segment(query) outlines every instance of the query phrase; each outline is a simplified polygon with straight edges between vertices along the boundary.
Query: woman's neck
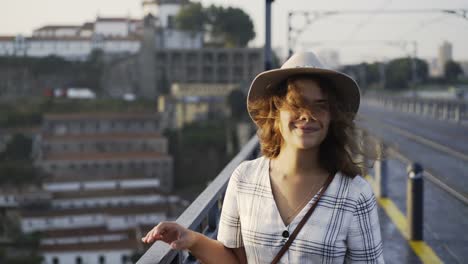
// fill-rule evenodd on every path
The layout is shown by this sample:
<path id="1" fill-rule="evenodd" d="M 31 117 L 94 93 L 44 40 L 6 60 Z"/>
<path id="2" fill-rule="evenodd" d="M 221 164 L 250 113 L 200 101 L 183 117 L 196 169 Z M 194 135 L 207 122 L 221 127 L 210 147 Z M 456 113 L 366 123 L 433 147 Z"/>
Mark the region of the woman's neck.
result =
<path id="1" fill-rule="evenodd" d="M 286 146 L 282 146 L 280 153 L 274 160 L 273 168 L 281 180 L 285 180 L 295 182 L 302 182 L 312 180 L 315 180 L 310 177 L 316 178 L 317 181 L 322 178 L 325 171 L 319 164 L 319 148 L 315 148 L 306 150 L 303 150 Z"/>

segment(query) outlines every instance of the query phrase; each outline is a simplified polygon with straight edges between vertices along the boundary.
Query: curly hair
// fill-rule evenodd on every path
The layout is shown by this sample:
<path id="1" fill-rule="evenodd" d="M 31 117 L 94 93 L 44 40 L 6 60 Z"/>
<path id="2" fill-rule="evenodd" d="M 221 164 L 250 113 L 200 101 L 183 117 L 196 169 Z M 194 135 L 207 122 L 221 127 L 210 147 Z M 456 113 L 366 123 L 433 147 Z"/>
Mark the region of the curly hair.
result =
<path id="1" fill-rule="evenodd" d="M 305 103 L 294 82 L 299 79 L 309 79 L 315 81 L 318 85 L 323 93 L 328 97 L 331 118 L 327 135 L 319 147 L 319 161 L 322 167 L 329 172 L 334 174 L 339 171 L 348 176 L 353 177 L 359 174 L 362 175 L 365 170 L 365 165 L 364 161 L 360 161 L 356 158 L 364 154 L 362 143 L 358 140 L 357 133 L 354 121 L 355 113 L 349 112 L 343 108 L 339 98 L 331 81 L 325 77 L 314 75 L 297 75 L 289 78 L 273 89 L 267 88 L 268 94 L 262 99 L 249 102 L 248 109 L 252 117 L 258 128 L 257 132 L 260 142 L 261 150 L 263 155 L 269 158 L 275 158 L 279 155 L 283 140 L 279 128 L 279 109 L 287 108 L 293 111 L 299 110 L 311 112 L 305 107 Z"/>

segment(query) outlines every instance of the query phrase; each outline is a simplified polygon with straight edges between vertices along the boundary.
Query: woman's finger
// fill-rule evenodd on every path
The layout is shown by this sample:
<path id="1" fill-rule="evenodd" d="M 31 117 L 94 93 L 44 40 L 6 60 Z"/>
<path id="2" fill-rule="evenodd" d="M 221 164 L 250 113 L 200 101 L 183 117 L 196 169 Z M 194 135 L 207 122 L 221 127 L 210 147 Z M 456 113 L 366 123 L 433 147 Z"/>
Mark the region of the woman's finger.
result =
<path id="1" fill-rule="evenodd" d="M 158 239 L 160 239 L 164 236 L 161 234 L 165 232 L 164 222 L 161 222 L 146 234 L 142 239 L 144 242 L 149 243 Z"/>

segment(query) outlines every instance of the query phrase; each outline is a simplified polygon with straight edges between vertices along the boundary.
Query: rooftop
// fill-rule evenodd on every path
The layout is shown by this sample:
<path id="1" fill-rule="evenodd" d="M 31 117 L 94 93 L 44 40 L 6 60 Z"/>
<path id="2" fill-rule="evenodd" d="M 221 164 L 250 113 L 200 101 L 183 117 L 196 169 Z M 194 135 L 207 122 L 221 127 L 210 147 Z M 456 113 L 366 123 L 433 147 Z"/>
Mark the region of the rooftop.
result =
<path id="1" fill-rule="evenodd" d="M 104 113 L 87 113 L 53 114 L 46 114 L 42 117 L 44 121 L 60 121 L 91 120 L 89 119 L 98 120 L 102 120 L 115 119 L 119 120 L 126 119 L 149 119 L 154 120 L 158 118 L 158 115 L 155 113 L 147 113 L 149 112 L 143 113 Z"/>
<path id="2" fill-rule="evenodd" d="M 104 241 L 92 243 L 62 244 L 64 245 L 41 245 L 38 249 L 42 252 L 52 252 L 73 251 L 85 251 L 108 250 L 132 250 L 132 251 L 136 249 L 140 246 L 140 242 L 135 239 L 130 240 L 116 241 Z"/>
<path id="3" fill-rule="evenodd" d="M 76 25 L 46 25 L 34 30 L 34 31 L 47 30 L 67 29 L 78 29 L 82 26 Z"/>
<path id="4" fill-rule="evenodd" d="M 110 189 L 88 190 L 71 191 L 55 192 L 52 193 L 53 199 L 61 199 L 82 198 L 91 198 L 123 196 L 132 196 L 137 195 L 135 196 L 146 195 L 163 195 L 163 193 L 155 188 L 133 188 L 129 189 Z"/>
<path id="5" fill-rule="evenodd" d="M 95 20 L 98 22 L 141 22 L 141 19 L 130 18 L 120 17 L 99 17 Z"/>
<path id="6" fill-rule="evenodd" d="M 25 218 L 32 217 L 36 218 L 49 217 L 63 217 L 81 215 L 131 215 L 144 214 L 159 213 L 163 213 L 167 214 L 171 206 L 165 203 L 160 203 L 156 204 L 138 205 L 115 207 L 97 207 L 79 208 L 57 209 L 45 209 L 29 210 L 25 209 L 21 210 L 21 217 Z"/>
<path id="7" fill-rule="evenodd" d="M 58 183 L 81 182 L 87 182 L 104 181 L 127 180 L 159 180 L 154 178 L 143 175 L 136 174 L 134 175 L 99 175 L 99 176 L 92 174 L 80 174 L 72 175 L 74 174 L 66 175 L 60 174 L 62 175 L 52 175 L 48 177 L 43 181 L 46 183 Z"/>
<path id="8" fill-rule="evenodd" d="M 137 139 L 154 139 L 163 138 L 160 133 L 104 133 L 106 134 L 100 133 L 95 133 L 93 134 L 79 134 L 75 135 L 71 134 L 63 135 L 53 135 L 43 134 L 42 139 L 48 141 L 66 141 L 87 140 L 107 140 L 122 139 L 126 140 Z"/>
<path id="9" fill-rule="evenodd" d="M 166 159 L 170 159 L 172 156 L 163 153 L 147 152 L 97 152 L 93 153 L 76 153 L 58 154 L 54 154 L 46 155 L 43 160 L 46 161 L 103 161 L 101 160 L 110 161 L 115 160 L 117 161 L 125 159 L 148 159 L 153 160 Z"/>
<path id="10" fill-rule="evenodd" d="M 50 238 L 71 237 L 84 236 L 97 235 L 120 234 L 129 234 L 134 233 L 134 229 L 109 230 L 106 226 L 101 226 L 99 227 L 74 228 L 68 229 L 59 229 L 43 231 L 42 233 L 45 238 Z"/>

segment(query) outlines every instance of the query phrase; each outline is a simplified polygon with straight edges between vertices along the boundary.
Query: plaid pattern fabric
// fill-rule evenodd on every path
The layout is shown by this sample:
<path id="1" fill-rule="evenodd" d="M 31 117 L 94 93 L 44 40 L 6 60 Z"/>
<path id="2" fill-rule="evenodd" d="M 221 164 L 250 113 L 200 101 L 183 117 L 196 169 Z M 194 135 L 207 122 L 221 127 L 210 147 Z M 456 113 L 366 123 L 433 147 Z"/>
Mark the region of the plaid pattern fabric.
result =
<path id="1" fill-rule="evenodd" d="M 384 263 L 380 227 L 377 210 L 376 200 L 370 185 L 360 175 L 353 178 L 337 173 L 318 203 L 315 210 L 295 239 L 286 253 L 281 259 L 280 263 L 380 263 Z M 236 168 L 229 182 L 223 204 L 217 239 L 227 247 L 232 248 L 244 247 L 248 263 L 271 263 L 274 257 L 287 240 L 282 233 L 287 230 L 291 234 L 314 201 L 318 198 L 317 193 L 287 227 L 281 218 L 272 194 L 269 173 L 269 158 L 262 157 L 251 161 L 245 161 Z"/>

